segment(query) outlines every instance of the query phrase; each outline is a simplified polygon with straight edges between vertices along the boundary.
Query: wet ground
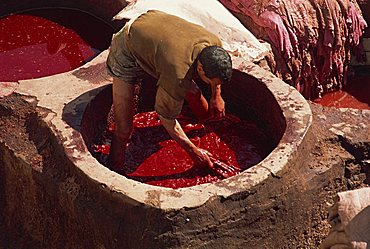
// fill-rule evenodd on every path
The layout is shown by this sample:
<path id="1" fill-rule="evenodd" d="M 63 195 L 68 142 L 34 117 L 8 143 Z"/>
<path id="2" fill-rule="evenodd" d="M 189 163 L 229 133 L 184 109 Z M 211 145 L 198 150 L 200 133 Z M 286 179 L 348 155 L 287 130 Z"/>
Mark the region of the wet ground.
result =
<path id="1" fill-rule="evenodd" d="M 354 109 L 325 107 L 312 102 L 311 106 L 314 116 L 313 130 L 314 129 L 316 138 L 314 146 L 311 152 L 308 156 L 309 164 L 308 168 L 316 173 L 319 177 L 316 183 L 322 185 L 323 191 L 318 197 L 318 201 L 313 207 L 318 213 L 318 217 L 312 217 L 312 226 L 307 228 L 307 233 L 302 241 L 304 248 L 318 248 L 319 244 L 329 231 L 330 227 L 327 219 L 328 209 L 333 203 L 333 199 L 337 192 L 355 189 L 370 186 L 370 129 L 369 125 L 370 115 L 370 110 L 358 110 Z M 326 177 L 336 175 L 332 173 L 326 175 L 322 173 L 333 168 L 339 170 L 340 174 L 330 180 Z"/>

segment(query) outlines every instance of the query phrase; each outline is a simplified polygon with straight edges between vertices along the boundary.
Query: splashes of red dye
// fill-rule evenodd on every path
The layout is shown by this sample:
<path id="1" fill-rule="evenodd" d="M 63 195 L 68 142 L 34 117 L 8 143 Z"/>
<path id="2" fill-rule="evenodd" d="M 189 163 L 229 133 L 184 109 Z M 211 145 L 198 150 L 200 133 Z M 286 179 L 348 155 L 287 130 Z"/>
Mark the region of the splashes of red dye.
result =
<path id="1" fill-rule="evenodd" d="M 125 167 L 124 175 L 128 177 L 148 184 L 173 188 L 179 188 L 219 181 L 222 177 L 206 167 L 196 167 L 186 152 L 173 140 L 170 137 L 166 131 L 160 124 L 159 118 L 155 112 L 146 112 L 137 114 L 134 118 L 134 130 L 131 142 L 126 150 Z M 208 150 L 216 159 L 228 165 L 232 165 L 242 171 L 258 163 L 272 150 L 273 144 L 259 128 L 252 122 L 243 121 L 236 117 L 228 114 L 225 119 L 213 120 L 209 120 L 203 123 L 199 123 L 192 118 L 181 115 L 178 120 L 193 143 L 200 148 Z M 109 147 L 100 145 L 110 143 L 113 124 L 109 123 L 107 128 L 98 140 L 98 146 L 95 150 L 95 156 L 99 158 L 102 153 L 109 154 Z"/>
<path id="2" fill-rule="evenodd" d="M 61 23 L 63 19 L 69 22 L 80 23 L 80 27 L 74 26 L 80 30 L 89 30 L 100 36 L 107 36 L 105 40 L 110 40 L 113 30 L 107 26 L 95 25 L 101 21 L 86 13 L 69 9 L 43 9 L 29 11 L 22 14 L 13 14 L 0 19 L 0 81 L 13 81 L 43 77 L 72 70 L 82 65 L 96 56 L 101 50 L 94 48 L 79 35 L 80 31 L 75 31 L 49 19 L 52 17 Z M 99 32 L 103 29 L 107 29 L 103 32 Z M 110 45 L 107 42 L 106 48 Z"/>

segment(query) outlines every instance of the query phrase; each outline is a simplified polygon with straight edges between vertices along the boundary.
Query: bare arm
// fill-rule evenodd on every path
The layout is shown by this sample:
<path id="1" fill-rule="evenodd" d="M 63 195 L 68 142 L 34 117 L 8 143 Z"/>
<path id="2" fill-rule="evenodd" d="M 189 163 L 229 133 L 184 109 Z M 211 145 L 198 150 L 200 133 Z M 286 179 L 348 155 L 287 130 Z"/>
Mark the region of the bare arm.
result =
<path id="1" fill-rule="evenodd" d="M 210 158 L 210 153 L 205 150 L 200 149 L 193 144 L 187 136 L 180 125 L 176 119 L 167 119 L 161 116 L 159 116 L 163 126 L 164 126 L 167 131 L 172 138 L 186 151 L 195 163 L 195 164 L 199 165 L 204 164 L 210 167 L 212 166 L 212 162 Z"/>
<path id="2" fill-rule="evenodd" d="M 210 108 L 210 113 L 212 117 L 221 117 L 225 116 L 225 103 L 221 95 L 221 85 L 219 84 L 211 84 L 211 92 L 212 92 L 211 96 L 209 110 Z"/>

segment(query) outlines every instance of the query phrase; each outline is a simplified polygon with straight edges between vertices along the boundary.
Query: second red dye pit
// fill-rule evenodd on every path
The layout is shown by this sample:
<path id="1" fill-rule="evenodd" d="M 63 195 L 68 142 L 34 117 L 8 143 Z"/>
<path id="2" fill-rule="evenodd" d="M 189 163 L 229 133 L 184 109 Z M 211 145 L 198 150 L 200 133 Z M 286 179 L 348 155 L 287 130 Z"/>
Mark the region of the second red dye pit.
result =
<path id="1" fill-rule="evenodd" d="M 134 119 L 134 130 L 131 143 L 128 146 L 126 153 L 124 175 L 132 179 L 145 183 L 158 186 L 174 188 L 179 188 L 188 187 L 205 183 L 216 182 L 223 179 L 210 169 L 204 167 L 194 166 L 193 162 L 186 152 L 171 138 L 161 124 L 156 112 L 144 112 L 136 115 Z M 225 118 L 217 120 L 209 120 L 203 123 L 199 123 L 193 118 L 181 115 L 178 120 L 186 133 L 193 143 L 200 148 L 205 149 L 212 153 L 215 158 L 227 164 L 238 168 L 240 172 L 258 163 L 271 152 L 273 145 L 271 141 L 254 122 L 243 121 L 232 115 L 227 115 Z M 112 122 L 98 140 L 96 148 L 96 157 L 101 158 L 102 154 L 109 154 L 109 144 L 114 126 Z"/>
<path id="2" fill-rule="evenodd" d="M 336 91 L 326 94 L 321 98 L 314 100 L 314 102 L 320 104 L 324 106 L 340 108 L 368 109 L 370 109 L 370 75 L 363 74 L 362 76 L 361 74 L 354 77 L 349 78 L 349 82 L 345 88 L 340 91 Z"/>
<path id="3" fill-rule="evenodd" d="M 39 9 L 37 10 L 32 10 L 19 14 L 13 14 L 0 19 L 0 81 L 15 81 L 42 77 L 64 72 L 77 68 L 93 58 L 103 50 L 109 47 L 111 37 L 114 31 L 111 27 L 102 21 L 87 13 L 71 9 Z"/>

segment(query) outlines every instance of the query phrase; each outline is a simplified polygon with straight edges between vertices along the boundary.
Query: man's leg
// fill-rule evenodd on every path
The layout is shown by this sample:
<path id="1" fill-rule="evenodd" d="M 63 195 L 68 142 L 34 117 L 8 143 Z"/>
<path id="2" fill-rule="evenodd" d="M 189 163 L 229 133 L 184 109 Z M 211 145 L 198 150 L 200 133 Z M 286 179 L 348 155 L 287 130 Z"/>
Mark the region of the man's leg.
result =
<path id="1" fill-rule="evenodd" d="M 135 113 L 134 99 L 134 95 L 135 85 L 126 82 L 118 78 L 113 77 L 113 105 L 115 121 L 115 130 L 113 135 L 109 158 L 108 159 L 109 166 L 116 170 L 122 170 L 124 166 L 125 155 L 125 151 L 127 144 L 131 138 L 133 127 L 133 117 Z"/>
<path id="2" fill-rule="evenodd" d="M 204 119 L 209 117 L 208 107 L 208 103 L 204 96 L 203 96 L 201 91 L 195 82 L 193 82 L 192 86 L 187 93 L 185 97 L 185 98 L 192 110 L 195 116 L 199 119 Z"/>

